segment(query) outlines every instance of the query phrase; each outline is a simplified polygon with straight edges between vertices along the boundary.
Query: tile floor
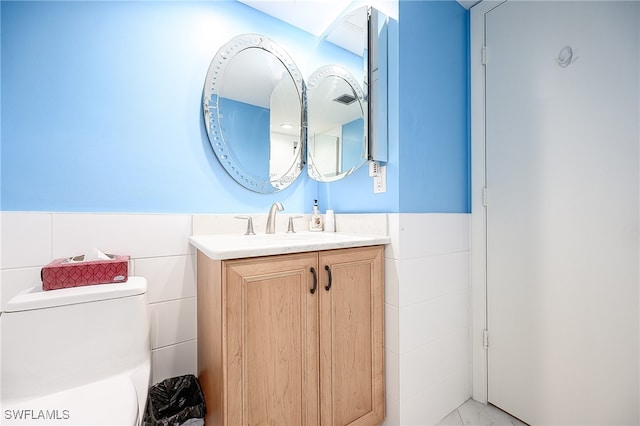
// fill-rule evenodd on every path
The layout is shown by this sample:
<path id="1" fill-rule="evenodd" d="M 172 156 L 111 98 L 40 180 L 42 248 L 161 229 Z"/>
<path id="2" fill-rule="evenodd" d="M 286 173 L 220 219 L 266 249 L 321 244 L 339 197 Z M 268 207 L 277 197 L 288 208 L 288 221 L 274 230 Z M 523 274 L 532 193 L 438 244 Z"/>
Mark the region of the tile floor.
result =
<path id="1" fill-rule="evenodd" d="M 511 425 L 516 426 L 525 426 L 527 425 L 499 409 L 493 406 L 480 403 L 472 399 L 469 399 L 439 422 L 437 426 L 507 426 Z"/>

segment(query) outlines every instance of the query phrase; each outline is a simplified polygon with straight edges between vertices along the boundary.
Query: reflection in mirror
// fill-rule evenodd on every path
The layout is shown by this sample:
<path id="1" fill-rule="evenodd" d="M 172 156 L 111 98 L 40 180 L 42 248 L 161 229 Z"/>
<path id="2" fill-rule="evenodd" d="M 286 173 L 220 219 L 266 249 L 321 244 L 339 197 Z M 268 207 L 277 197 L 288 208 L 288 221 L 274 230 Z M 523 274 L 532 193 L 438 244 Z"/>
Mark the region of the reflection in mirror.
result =
<path id="1" fill-rule="evenodd" d="M 331 49 L 335 65 L 325 66 L 316 71 L 308 80 L 308 140 L 307 159 L 309 176 L 317 181 L 328 182 L 338 180 L 352 173 L 367 161 L 368 153 L 368 106 L 367 102 L 368 78 L 368 26 L 369 8 L 364 6 L 344 13 L 324 34 L 319 48 L 326 53 Z"/>
<path id="2" fill-rule="evenodd" d="M 307 118 L 308 118 L 307 140 L 308 175 L 316 180 L 326 182 L 335 181 L 351 174 L 366 162 L 367 158 L 366 148 L 367 144 L 366 132 L 364 94 L 355 78 L 346 70 L 337 66 L 326 66 L 317 70 L 310 78 L 308 84 Z"/>
<path id="3" fill-rule="evenodd" d="M 272 193 L 283 189 L 290 185 L 300 173 L 304 163 L 303 155 L 305 142 L 302 124 L 304 91 L 304 84 L 301 74 L 291 59 L 277 44 L 263 36 L 250 34 L 236 37 L 222 47 L 214 57 L 208 70 L 203 95 L 204 119 L 210 143 L 221 164 L 233 179 L 246 188 L 259 193 Z"/>

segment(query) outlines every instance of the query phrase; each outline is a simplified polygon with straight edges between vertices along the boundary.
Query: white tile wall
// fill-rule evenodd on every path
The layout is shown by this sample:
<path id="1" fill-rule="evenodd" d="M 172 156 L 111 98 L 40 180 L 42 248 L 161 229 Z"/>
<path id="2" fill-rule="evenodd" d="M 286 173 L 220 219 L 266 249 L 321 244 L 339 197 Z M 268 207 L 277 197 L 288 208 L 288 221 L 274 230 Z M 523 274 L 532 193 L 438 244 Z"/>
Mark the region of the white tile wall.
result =
<path id="1" fill-rule="evenodd" d="M 371 234 L 388 235 L 387 213 L 373 213 L 371 214 L 335 214 L 335 220 L 336 232 L 349 232 L 363 234 Z M 198 214 L 193 216 L 193 234 L 238 233 L 245 233 L 247 221 L 238 219 L 232 214 Z M 294 219 L 294 227 L 297 232 L 308 231 L 310 215 L 306 215 L 289 212 L 285 210 L 276 214 L 276 232 L 286 232 L 288 225 L 288 220 L 290 216 L 298 217 Z M 266 227 L 267 213 L 242 215 L 252 217 L 255 233 L 262 233 Z"/>
<path id="2" fill-rule="evenodd" d="M 57 257 L 66 257 L 96 247 L 105 252 L 129 254 L 133 258 L 139 258 L 184 255 L 191 253 L 188 238 L 191 234 L 191 215 L 153 214 L 79 214 L 75 213 L 63 214 L 52 214 L 52 256 Z"/>
<path id="3" fill-rule="evenodd" d="M 182 256 L 169 256 L 135 259 L 135 274 L 144 277 L 148 280 L 148 297 L 150 303 L 155 303 L 172 300 L 188 298 L 196 296 L 196 259 L 195 254 Z"/>
<path id="4" fill-rule="evenodd" d="M 196 339 L 197 332 L 196 311 L 196 297 L 173 300 L 165 302 L 154 303 L 150 305 L 151 329 L 151 338 L 152 348 L 156 349 Z"/>
<path id="5" fill-rule="evenodd" d="M 0 219 L 1 249 L 0 268 L 5 269 L 38 266 L 48 263 L 51 259 L 51 215 L 43 213 L 2 212 Z"/>
<path id="6" fill-rule="evenodd" d="M 384 425 L 425 425 L 434 424 L 466 400 L 471 394 L 470 307 L 470 217 L 466 214 L 402 214 L 389 214 L 389 229 L 392 245 L 386 252 L 385 326 L 386 352 L 387 408 L 393 408 L 387 415 Z"/>
<path id="7" fill-rule="evenodd" d="M 435 380 L 425 383 L 422 391 L 406 399 L 401 406 L 401 420 L 399 424 L 406 426 L 413 425 L 420 426 L 436 424 L 450 412 L 447 407 L 456 407 L 460 405 L 460 401 L 467 401 L 471 392 L 471 370 L 470 366 L 461 369 L 444 377 L 440 380 Z"/>
<path id="8" fill-rule="evenodd" d="M 0 309 L 4 311 L 6 303 L 10 300 L 12 296 L 27 288 L 33 287 L 40 284 L 41 280 L 40 277 L 41 267 L 33 267 L 27 268 L 4 269 L 0 270 Z"/>
<path id="9" fill-rule="evenodd" d="M 147 277 L 149 287 L 148 296 L 150 305 L 152 346 L 152 384 L 176 375 L 196 373 L 196 304 L 195 255 L 188 242 L 192 226 L 192 215 L 154 214 L 44 213 L 20 212 L 0 212 L 1 241 L 0 252 L 0 307 L 4 305 L 11 297 L 26 288 L 41 285 L 39 269 L 54 259 L 81 254 L 94 247 L 108 253 L 126 254 L 131 256 L 129 274 Z"/>
<path id="10" fill-rule="evenodd" d="M 192 340 L 187 342 L 182 343 L 157 349 L 152 352 L 152 372 L 151 383 L 157 383 L 167 378 L 187 374 L 196 374 L 195 367 L 197 364 L 197 340 Z"/>
<path id="11" fill-rule="evenodd" d="M 357 233 L 388 233 L 393 243 L 385 249 L 385 348 L 386 370 L 386 425 L 433 424 L 464 402 L 471 394 L 469 239 L 469 214 L 378 214 L 373 215 L 336 215 L 336 224 L 339 230 L 358 225 Z M 197 358 L 196 321 L 196 269 L 195 250 L 187 244 L 191 233 L 229 232 L 230 226 L 242 233 L 246 225 L 229 215 L 120 214 L 0 212 L 1 241 L 0 252 L 0 305 L 22 289 L 40 284 L 40 268 L 54 258 L 80 254 L 93 247 L 112 253 L 131 255 L 130 274 L 147 277 L 149 285 L 148 293 L 152 322 L 152 384 L 180 374 L 195 374 Z M 286 218 L 282 214 L 278 226 L 286 227 Z M 256 217 L 258 224 L 264 217 Z M 362 221 L 363 216 L 372 220 Z"/>

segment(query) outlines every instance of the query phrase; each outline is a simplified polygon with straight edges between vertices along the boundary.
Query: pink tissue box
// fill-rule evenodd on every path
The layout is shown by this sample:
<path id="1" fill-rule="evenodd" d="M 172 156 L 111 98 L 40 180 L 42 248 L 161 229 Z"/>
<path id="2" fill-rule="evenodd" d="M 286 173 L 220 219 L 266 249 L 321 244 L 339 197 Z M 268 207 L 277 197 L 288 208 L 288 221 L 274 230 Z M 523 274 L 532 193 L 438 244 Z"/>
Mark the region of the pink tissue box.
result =
<path id="1" fill-rule="evenodd" d="M 81 286 L 110 283 L 123 282 L 127 281 L 128 277 L 128 266 L 129 256 L 125 256 L 108 254 L 110 260 L 96 260 L 83 262 L 84 255 L 68 258 L 58 259 L 54 260 L 42 268 L 41 275 L 43 290 L 48 290 Z"/>

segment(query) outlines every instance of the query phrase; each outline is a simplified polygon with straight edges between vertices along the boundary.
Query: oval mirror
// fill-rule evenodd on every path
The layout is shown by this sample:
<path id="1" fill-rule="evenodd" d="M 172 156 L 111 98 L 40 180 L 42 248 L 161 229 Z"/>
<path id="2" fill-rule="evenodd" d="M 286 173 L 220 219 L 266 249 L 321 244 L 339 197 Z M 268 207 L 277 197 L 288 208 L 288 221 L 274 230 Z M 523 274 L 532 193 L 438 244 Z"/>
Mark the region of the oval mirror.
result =
<path id="1" fill-rule="evenodd" d="M 322 67 L 308 78 L 308 150 L 307 157 L 309 177 L 327 183 L 347 176 L 366 163 L 369 155 L 368 139 L 369 135 L 368 78 L 369 73 L 368 42 L 369 7 L 363 6 L 347 11 L 333 23 L 321 38 L 320 49 L 327 52 L 332 51 L 335 59 L 334 65 Z"/>
<path id="2" fill-rule="evenodd" d="M 308 175 L 316 180 L 326 182 L 335 181 L 351 174 L 367 161 L 367 131 L 364 94 L 358 82 L 347 70 L 335 65 L 330 65 L 319 68 L 308 80 L 307 103 L 307 116 L 308 120 L 307 141 Z"/>
<path id="3" fill-rule="evenodd" d="M 282 190 L 291 184 L 301 172 L 304 162 L 305 133 L 302 125 L 304 94 L 304 82 L 301 74 L 291 58 L 276 43 L 261 35 L 248 34 L 235 37 L 221 48 L 214 57 L 208 69 L 203 95 L 204 120 L 210 143 L 218 159 L 229 175 L 241 185 L 250 190 L 260 193 L 271 193 Z"/>

